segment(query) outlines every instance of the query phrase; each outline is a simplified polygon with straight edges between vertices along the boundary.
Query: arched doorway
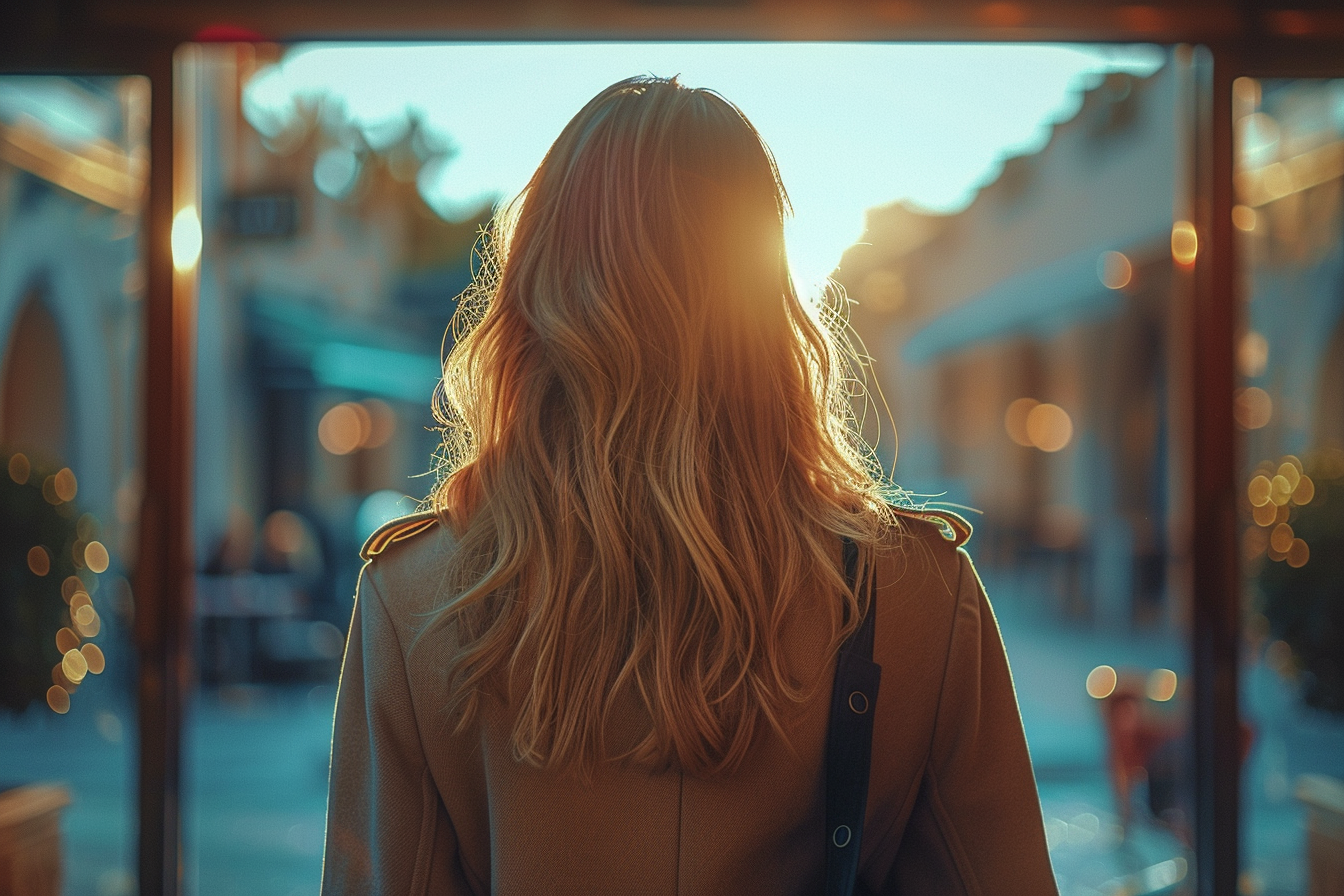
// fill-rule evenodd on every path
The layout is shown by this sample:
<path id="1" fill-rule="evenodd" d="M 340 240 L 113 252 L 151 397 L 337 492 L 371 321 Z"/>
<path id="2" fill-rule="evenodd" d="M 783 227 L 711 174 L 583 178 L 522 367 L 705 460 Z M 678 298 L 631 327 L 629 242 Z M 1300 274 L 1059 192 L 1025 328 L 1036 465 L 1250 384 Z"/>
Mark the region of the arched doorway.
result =
<path id="1" fill-rule="evenodd" d="M 56 320 L 36 295 L 30 293 L 16 318 L 0 368 L 0 444 L 8 451 L 21 451 L 46 465 L 65 465 L 70 455 L 67 379 L 60 335 Z"/>

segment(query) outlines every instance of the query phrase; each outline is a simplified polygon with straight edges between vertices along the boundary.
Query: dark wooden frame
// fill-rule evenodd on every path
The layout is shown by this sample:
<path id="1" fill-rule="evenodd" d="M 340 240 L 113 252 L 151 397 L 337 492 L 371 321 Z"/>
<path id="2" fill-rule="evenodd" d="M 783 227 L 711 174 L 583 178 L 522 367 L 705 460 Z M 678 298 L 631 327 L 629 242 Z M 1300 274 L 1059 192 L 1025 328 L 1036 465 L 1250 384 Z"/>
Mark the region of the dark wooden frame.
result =
<path id="1" fill-rule="evenodd" d="M 578 0 L 557 13 L 541 3 L 506 0 L 493 4 L 391 0 L 376 5 L 340 0 L 321 5 L 251 0 L 231 4 L 198 0 L 69 0 L 15 6 L 0 15 L 0 72 L 69 72 L 147 75 L 152 85 L 151 168 L 146 224 L 149 275 L 146 311 L 144 494 L 135 589 L 135 636 L 139 654 L 139 883 L 143 896 L 174 896 L 180 889 L 180 800 L 182 715 L 187 694 L 192 616 L 190 514 L 194 293 L 192 278 L 174 273 L 169 245 L 175 181 L 173 83 L 175 50 L 211 25 L 220 37 L 457 40 L 502 39 L 771 39 L 1151 42 L 1201 44 L 1195 66 L 1197 107 L 1193 159 L 1194 215 L 1199 244 L 1187 354 L 1191 368 L 1191 549 L 1197 885 L 1200 896 L 1237 894 L 1240 778 L 1237 680 L 1240 609 L 1236 512 L 1238 441 L 1232 417 L 1233 343 L 1238 324 L 1233 230 L 1231 89 L 1235 76 L 1332 77 L 1344 76 L 1344 12 L 1261 0 L 1156 0 L 1148 5 L 1035 1 L 982 3 L 963 0 L 855 0 L 845 5 L 733 0 Z"/>

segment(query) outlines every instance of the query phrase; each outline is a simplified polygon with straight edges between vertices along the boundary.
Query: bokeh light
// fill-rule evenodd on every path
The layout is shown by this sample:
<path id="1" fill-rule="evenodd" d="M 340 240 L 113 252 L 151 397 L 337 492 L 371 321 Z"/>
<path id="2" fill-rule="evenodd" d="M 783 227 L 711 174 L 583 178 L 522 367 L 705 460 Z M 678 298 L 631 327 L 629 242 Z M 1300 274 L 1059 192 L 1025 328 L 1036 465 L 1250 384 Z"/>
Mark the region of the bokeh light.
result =
<path id="1" fill-rule="evenodd" d="M 1050 453 L 1062 450 L 1070 442 L 1073 432 L 1072 420 L 1066 411 L 1056 405 L 1048 403 L 1041 403 L 1032 408 L 1027 416 L 1026 429 L 1031 443 L 1041 450 Z"/>
<path id="2" fill-rule="evenodd" d="M 80 639 L 72 629 L 67 627 L 59 629 L 54 640 L 59 651 L 64 654 L 73 649 L 77 649 L 80 643 Z"/>
<path id="3" fill-rule="evenodd" d="M 1243 335 L 1238 344 L 1237 353 L 1237 362 L 1239 371 L 1242 376 L 1250 378 L 1262 375 L 1267 367 L 1269 350 L 1266 338 L 1261 334 L 1253 330 L 1249 330 Z"/>
<path id="4" fill-rule="evenodd" d="M 318 439 L 323 448 L 333 455 L 346 455 L 359 448 L 371 429 L 371 420 L 368 411 L 355 402 L 342 402 L 329 409 L 321 418 L 318 427 Z"/>
<path id="5" fill-rule="evenodd" d="M 1131 281 L 1133 273 L 1133 267 L 1128 257 L 1119 251 L 1107 251 L 1100 255 L 1098 261 L 1098 276 L 1100 280 L 1108 289 L 1119 290 L 1127 286 Z"/>
<path id="6" fill-rule="evenodd" d="M 68 680 L 76 684 L 80 683 L 88 672 L 88 664 L 83 654 L 77 649 L 71 649 L 64 654 L 61 664 L 62 670 Z"/>
<path id="7" fill-rule="evenodd" d="M 1004 421 L 1006 431 L 1012 441 L 1024 447 L 1034 447 L 1027 429 L 1027 419 L 1030 413 L 1039 403 L 1036 399 L 1025 397 L 1011 402 L 1006 409 Z"/>
<path id="8" fill-rule="evenodd" d="M 27 555 L 27 561 L 28 567 L 33 574 L 40 577 L 46 576 L 50 572 L 51 564 L 50 556 L 45 547 L 39 545 L 31 547 Z"/>
<path id="9" fill-rule="evenodd" d="M 76 497 L 78 485 L 75 475 L 69 468 L 62 468 L 53 476 L 53 487 L 56 494 L 62 502 L 72 501 Z"/>
<path id="10" fill-rule="evenodd" d="M 16 483 L 21 485 L 26 483 L 31 473 L 31 466 L 27 457 L 21 453 L 16 453 L 10 457 L 8 464 L 8 472 L 11 479 Z"/>
<path id="11" fill-rule="evenodd" d="M 85 548 L 83 554 L 85 563 L 93 573 L 102 573 L 107 570 L 110 562 L 109 554 L 105 546 L 100 541 L 91 541 Z"/>
<path id="12" fill-rule="evenodd" d="M 1116 670 L 1111 666 L 1102 664 L 1096 667 L 1088 674 L 1086 681 L 1086 688 L 1088 695 L 1096 699 L 1102 699 L 1109 696 L 1114 690 L 1118 681 Z"/>
<path id="13" fill-rule="evenodd" d="M 179 272 L 185 273 L 193 270 L 200 258 L 203 242 L 201 222 L 198 210 L 194 205 L 187 205 L 180 209 L 174 216 L 171 229 L 171 251 L 174 268 Z"/>
<path id="14" fill-rule="evenodd" d="M 1251 207 L 1244 205 L 1236 205 L 1232 210 L 1232 221 L 1235 227 L 1240 230 L 1246 232 L 1251 232 L 1256 229 L 1258 216 L 1256 211 Z"/>
<path id="15" fill-rule="evenodd" d="M 49 708 L 56 713 L 61 714 L 67 713 L 71 707 L 71 703 L 69 694 L 64 688 L 54 685 L 47 690 L 46 699 Z"/>
<path id="16" fill-rule="evenodd" d="M 1246 430 L 1255 430 L 1263 427 L 1270 421 L 1272 414 L 1272 401 L 1268 393 L 1258 387 L 1249 387 L 1236 391 L 1234 403 L 1234 418 L 1238 425 Z"/>
<path id="17" fill-rule="evenodd" d="M 101 650 L 97 645 L 90 643 L 86 643 L 80 649 L 80 653 L 84 658 L 89 672 L 95 675 L 101 674 L 106 669 L 106 663 L 105 656 Z"/>
<path id="18" fill-rule="evenodd" d="M 1146 685 L 1146 693 L 1149 698 L 1158 702 L 1165 702 L 1171 700 L 1177 691 L 1178 683 L 1178 677 L 1175 672 L 1169 669 L 1155 669 L 1148 677 Z"/>
<path id="19" fill-rule="evenodd" d="M 1198 238 L 1194 225 L 1188 221 L 1181 220 L 1174 223 L 1171 233 L 1171 250 L 1173 259 L 1180 265 L 1187 266 L 1194 264 L 1198 251 Z"/>

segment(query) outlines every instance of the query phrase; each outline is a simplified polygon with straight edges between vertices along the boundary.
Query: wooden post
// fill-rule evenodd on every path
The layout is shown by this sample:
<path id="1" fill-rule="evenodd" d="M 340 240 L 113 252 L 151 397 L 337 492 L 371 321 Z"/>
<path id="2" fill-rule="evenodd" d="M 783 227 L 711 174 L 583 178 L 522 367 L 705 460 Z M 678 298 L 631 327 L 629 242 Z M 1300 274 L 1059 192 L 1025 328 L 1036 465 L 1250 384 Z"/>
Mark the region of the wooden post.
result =
<path id="1" fill-rule="evenodd" d="M 1192 661 L 1194 684 L 1194 772 L 1197 885 L 1198 896 L 1233 896 L 1237 895 L 1240 779 L 1237 656 L 1240 633 L 1240 589 L 1236 529 L 1237 449 L 1239 441 L 1232 414 L 1235 384 L 1234 346 L 1238 309 L 1231 213 L 1233 184 L 1232 84 L 1237 60 L 1231 50 L 1197 48 L 1195 57 L 1194 223 L 1199 245 L 1195 261 L 1193 311 L 1188 345 L 1192 392 L 1191 484 L 1192 568 Z"/>
<path id="2" fill-rule="evenodd" d="M 143 467 L 144 493 L 140 525 L 140 552 L 135 581 L 135 636 L 138 653 L 139 753 L 138 879 L 142 896 L 175 896 L 179 892 L 181 833 L 181 747 L 192 632 L 191 451 L 193 371 L 192 365 L 195 334 L 195 265 L 184 271 L 174 269 L 171 232 L 187 164 L 195 163 L 175 142 L 175 78 L 174 47 L 165 44 L 152 51 L 147 67 L 151 78 L 150 175 L 146 221 L 147 281 L 144 381 L 145 385 Z"/>

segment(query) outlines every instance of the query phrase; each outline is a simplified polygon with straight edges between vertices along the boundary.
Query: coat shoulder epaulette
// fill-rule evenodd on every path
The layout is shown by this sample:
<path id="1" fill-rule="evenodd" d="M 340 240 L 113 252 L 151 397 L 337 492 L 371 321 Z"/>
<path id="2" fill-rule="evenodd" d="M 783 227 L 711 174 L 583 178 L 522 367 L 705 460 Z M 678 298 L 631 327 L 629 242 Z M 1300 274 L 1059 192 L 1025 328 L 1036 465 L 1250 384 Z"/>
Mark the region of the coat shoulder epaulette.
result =
<path id="1" fill-rule="evenodd" d="M 974 528 L 966 519 L 955 513 L 943 509 L 939 510 L 891 507 L 895 514 L 901 517 L 916 519 L 931 523 L 936 526 L 943 538 L 955 547 L 960 547 L 968 541 Z"/>
<path id="2" fill-rule="evenodd" d="M 440 524 L 440 518 L 436 511 L 427 510 L 394 519 L 379 527 L 366 541 L 360 551 L 361 558 L 367 561 L 382 553 L 390 545 L 413 537 L 431 530 Z"/>

